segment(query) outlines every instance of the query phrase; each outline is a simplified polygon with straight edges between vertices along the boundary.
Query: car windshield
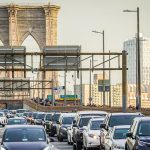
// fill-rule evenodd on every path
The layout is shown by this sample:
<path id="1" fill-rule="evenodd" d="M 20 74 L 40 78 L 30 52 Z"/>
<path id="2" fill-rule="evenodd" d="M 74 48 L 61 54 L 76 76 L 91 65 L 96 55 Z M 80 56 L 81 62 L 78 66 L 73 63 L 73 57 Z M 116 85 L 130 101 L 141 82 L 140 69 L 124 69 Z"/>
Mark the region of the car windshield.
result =
<path id="1" fill-rule="evenodd" d="M 116 116 L 111 116 L 108 124 L 110 128 L 111 127 L 121 125 L 131 125 L 132 121 L 135 117 L 139 117 L 141 115 L 117 115 L 119 116 L 114 115 Z"/>
<path id="2" fill-rule="evenodd" d="M 32 117 L 32 114 L 34 113 L 31 112 L 27 114 L 29 115 L 27 116 Z"/>
<path id="3" fill-rule="evenodd" d="M 31 142 L 42 141 L 46 141 L 46 139 L 45 134 L 43 129 L 39 128 L 9 128 L 8 130 L 7 128 L 4 134 L 4 137 L 3 138 L 4 142 Z"/>
<path id="4" fill-rule="evenodd" d="M 44 119 L 45 115 L 46 114 L 37 114 L 36 119 Z"/>
<path id="5" fill-rule="evenodd" d="M 80 118 L 79 125 L 79 127 L 87 126 L 89 121 L 91 118 L 92 117 L 89 117 L 85 118 Z"/>
<path id="6" fill-rule="evenodd" d="M 100 124 L 104 122 L 102 120 L 98 120 L 96 121 L 91 121 L 91 124 L 90 129 L 93 130 L 100 130 Z"/>
<path id="7" fill-rule="evenodd" d="M 27 121 L 24 119 L 9 119 L 7 123 L 7 125 L 11 125 L 20 124 L 27 124 Z"/>
<path id="8" fill-rule="evenodd" d="M 62 124 L 72 124 L 72 123 L 74 119 L 74 117 L 64 117 L 62 120 Z"/>
<path id="9" fill-rule="evenodd" d="M 139 136 L 150 136 L 150 121 L 144 121 L 146 122 L 142 122 L 139 124 L 138 133 Z"/>
<path id="10" fill-rule="evenodd" d="M 57 122 L 59 120 L 60 114 L 54 114 L 52 117 L 52 121 L 55 122 Z"/>
<path id="11" fill-rule="evenodd" d="M 37 113 L 33 113 L 33 118 L 35 119 L 37 115 Z"/>
<path id="12" fill-rule="evenodd" d="M 129 128 L 121 128 L 119 129 L 115 129 L 113 137 L 113 139 L 126 139 L 126 133 L 128 132 Z"/>
<path id="13" fill-rule="evenodd" d="M 52 114 L 47 114 L 45 119 L 49 121 L 51 120 Z"/>

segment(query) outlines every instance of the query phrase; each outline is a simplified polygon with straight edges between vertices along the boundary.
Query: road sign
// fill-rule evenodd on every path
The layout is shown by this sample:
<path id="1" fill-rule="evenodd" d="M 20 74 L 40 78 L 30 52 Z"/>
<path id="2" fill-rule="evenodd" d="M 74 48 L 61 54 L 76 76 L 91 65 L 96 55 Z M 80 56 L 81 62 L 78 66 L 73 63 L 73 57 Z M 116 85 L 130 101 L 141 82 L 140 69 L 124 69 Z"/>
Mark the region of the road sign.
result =
<path id="1" fill-rule="evenodd" d="M 47 99 L 50 101 L 52 101 L 53 98 L 52 95 L 47 95 Z"/>
<path id="2" fill-rule="evenodd" d="M 73 100 L 78 99 L 78 96 L 76 95 L 66 95 L 66 100 Z M 60 95 L 60 99 L 63 100 L 65 99 L 65 95 Z"/>
<path id="3" fill-rule="evenodd" d="M 53 90 L 64 90 L 65 88 L 65 86 L 61 86 L 57 87 L 53 87 Z"/>
<path id="4" fill-rule="evenodd" d="M 103 91 L 109 92 L 110 91 L 110 81 L 109 80 L 98 80 L 98 90 L 99 92 L 103 92 Z M 104 84 L 104 85 L 103 85 Z M 103 87 L 104 86 L 104 87 Z"/>

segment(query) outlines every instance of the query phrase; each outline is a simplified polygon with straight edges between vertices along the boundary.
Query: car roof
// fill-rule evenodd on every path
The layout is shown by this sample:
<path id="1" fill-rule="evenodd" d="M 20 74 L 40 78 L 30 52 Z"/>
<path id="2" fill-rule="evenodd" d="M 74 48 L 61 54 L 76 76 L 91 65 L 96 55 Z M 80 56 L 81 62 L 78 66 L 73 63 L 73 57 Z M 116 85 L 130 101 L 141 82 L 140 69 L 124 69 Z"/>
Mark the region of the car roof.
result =
<path id="1" fill-rule="evenodd" d="M 6 129 L 11 128 L 39 128 L 44 129 L 44 127 L 39 125 L 9 125 L 11 126 L 6 126 Z"/>
<path id="2" fill-rule="evenodd" d="M 77 114 L 95 114 L 93 113 L 102 114 L 107 114 L 107 112 L 103 111 L 78 111 Z"/>
<path id="3" fill-rule="evenodd" d="M 92 118 L 91 121 L 100 121 L 101 120 L 102 121 L 106 118 L 102 117 L 97 117 L 99 118 Z"/>
<path id="4" fill-rule="evenodd" d="M 118 116 L 121 115 L 119 116 L 126 115 L 144 115 L 141 113 L 109 113 L 109 115 L 114 116 Z"/>
<path id="5" fill-rule="evenodd" d="M 117 125 L 119 126 L 115 126 L 112 128 L 116 129 L 129 128 L 130 128 L 130 125 Z"/>
<path id="6" fill-rule="evenodd" d="M 150 117 L 148 116 L 144 117 L 140 117 L 134 118 L 134 120 L 141 121 L 150 121 Z"/>
<path id="7" fill-rule="evenodd" d="M 20 119 L 24 119 L 27 120 L 23 117 L 15 117 L 13 118 L 9 118 L 8 120 Z"/>

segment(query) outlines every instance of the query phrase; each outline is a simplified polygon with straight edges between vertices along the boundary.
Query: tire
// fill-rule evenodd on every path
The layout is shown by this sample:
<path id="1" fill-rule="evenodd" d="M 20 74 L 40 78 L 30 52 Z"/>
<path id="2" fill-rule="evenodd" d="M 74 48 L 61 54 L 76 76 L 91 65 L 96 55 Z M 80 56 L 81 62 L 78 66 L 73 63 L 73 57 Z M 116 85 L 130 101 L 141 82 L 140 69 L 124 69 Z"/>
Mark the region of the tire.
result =
<path id="1" fill-rule="evenodd" d="M 82 150 L 82 147 L 80 143 L 78 141 L 76 144 L 76 150 Z"/>
<path id="2" fill-rule="evenodd" d="M 73 144 L 73 150 L 76 150 L 76 146 L 77 145 Z"/>

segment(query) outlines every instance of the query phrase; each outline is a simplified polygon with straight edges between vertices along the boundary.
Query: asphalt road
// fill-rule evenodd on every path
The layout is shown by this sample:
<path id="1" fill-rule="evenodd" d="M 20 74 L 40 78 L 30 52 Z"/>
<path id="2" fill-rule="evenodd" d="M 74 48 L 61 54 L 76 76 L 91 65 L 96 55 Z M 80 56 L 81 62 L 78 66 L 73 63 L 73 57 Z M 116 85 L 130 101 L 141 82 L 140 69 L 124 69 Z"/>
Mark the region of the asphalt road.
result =
<path id="1" fill-rule="evenodd" d="M 51 141 L 51 144 L 55 146 L 54 147 L 58 150 L 73 150 L 73 146 L 72 145 L 68 145 L 67 142 L 67 140 L 65 140 L 62 142 L 58 142 L 57 138 L 55 137 L 50 137 Z"/>

